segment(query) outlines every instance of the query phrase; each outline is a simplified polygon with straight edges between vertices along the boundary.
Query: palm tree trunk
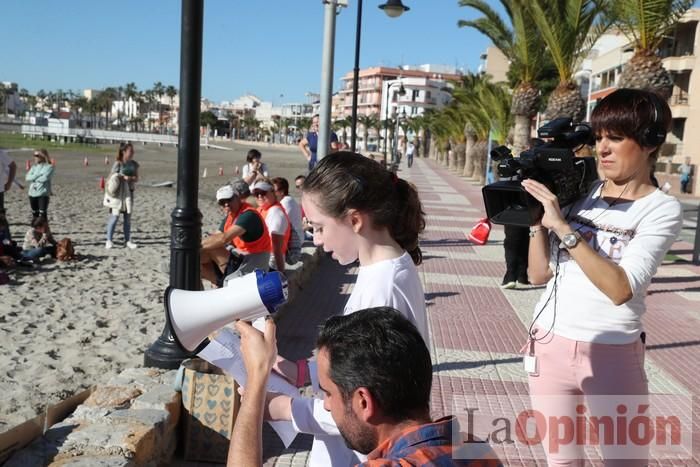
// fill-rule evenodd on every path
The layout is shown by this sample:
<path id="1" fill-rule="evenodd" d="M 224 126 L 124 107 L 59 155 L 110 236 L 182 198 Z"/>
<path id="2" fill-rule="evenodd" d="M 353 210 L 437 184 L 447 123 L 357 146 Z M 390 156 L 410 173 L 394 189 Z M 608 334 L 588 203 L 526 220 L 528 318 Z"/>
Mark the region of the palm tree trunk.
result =
<path id="1" fill-rule="evenodd" d="M 513 149 L 512 151 L 514 155 L 518 155 L 530 146 L 530 127 L 531 119 L 525 115 L 515 115 L 514 118 Z"/>
<path id="2" fill-rule="evenodd" d="M 473 170 L 474 165 L 473 160 L 473 147 L 476 141 L 474 135 L 470 135 L 466 137 L 465 158 L 465 162 L 462 173 L 462 176 L 471 177 Z"/>
<path id="3" fill-rule="evenodd" d="M 488 144 L 487 140 L 480 140 L 475 143 L 473 147 L 474 172 L 471 177 L 476 180 L 481 184 L 485 184 L 485 173 L 487 156 Z"/>
<path id="4" fill-rule="evenodd" d="M 463 173 L 463 176 L 470 178 L 473 178 L 475 170 L 475 164 L 477 144 L 478 142 L 473 134 L 469 139 L 472 143 L 468 145 L 469 151 L 466 155 L 466 161 Z"/>
<path id="5" fill-rule="evenodd" d="M 459 175 L 463 172 L 466 160 L 466 144 L 461 142 L 456 145 L 455 150 L 455 165 L 454 169 Z"/>

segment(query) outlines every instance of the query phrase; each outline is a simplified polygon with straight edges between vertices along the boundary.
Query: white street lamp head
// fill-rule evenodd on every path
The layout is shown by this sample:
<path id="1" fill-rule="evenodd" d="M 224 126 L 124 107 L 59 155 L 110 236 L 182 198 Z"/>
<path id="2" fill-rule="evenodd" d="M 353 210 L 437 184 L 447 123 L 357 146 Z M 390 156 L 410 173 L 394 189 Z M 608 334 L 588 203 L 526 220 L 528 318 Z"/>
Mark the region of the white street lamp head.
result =
<path id="1" fill-rule="evenodd" d="M 403 5 L 401 0 L 387 0 L 386 4 L 379 5 L 379 8 L 383 10 L 388 16 L 393 18 L 398 17 L 406 11 L 410 10 L 410 8 Z"/>

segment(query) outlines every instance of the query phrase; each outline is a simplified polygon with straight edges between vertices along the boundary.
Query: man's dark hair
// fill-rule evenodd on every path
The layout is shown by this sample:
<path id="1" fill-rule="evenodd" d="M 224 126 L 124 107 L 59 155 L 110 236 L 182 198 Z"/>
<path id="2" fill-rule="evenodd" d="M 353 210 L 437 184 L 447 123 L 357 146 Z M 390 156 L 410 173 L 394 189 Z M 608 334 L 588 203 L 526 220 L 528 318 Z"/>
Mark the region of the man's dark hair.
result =
<path id="1" fill-rule="evenodd" d="M 397 422 L 410 418 L 425 417 L 429 412 L 429 403 L 432 379 L 432 367 L 430 355 L 422 336 L 411 322 L 391 307 L 377 307 L 358 311 L 346 316 L 338 316 L 328 319 L 322 328 L 316 346 L 327 351 L 330 364 L 330 378 L 339 388 L 344 401 L 348 401 L 353 391 L 360 387 L 366 387 L 376 400 L 384 415 Z"/>
<path id="2" fill-rule="evenodd" d="M 271 180 L 271 181 L 273 185 L 277 187 L 280 191 L 282 191 L 285 196 L 289 195 L 289 184 L 286 178 L 280 177 L 276 177 Z"/>

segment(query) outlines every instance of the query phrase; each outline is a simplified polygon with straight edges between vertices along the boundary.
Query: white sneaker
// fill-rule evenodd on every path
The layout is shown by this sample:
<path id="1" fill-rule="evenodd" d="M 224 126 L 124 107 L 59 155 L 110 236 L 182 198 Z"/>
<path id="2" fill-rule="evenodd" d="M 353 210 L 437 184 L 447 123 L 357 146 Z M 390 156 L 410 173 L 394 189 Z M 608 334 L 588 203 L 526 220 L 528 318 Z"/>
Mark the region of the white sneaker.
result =
<path id="1" fill-rule="evenodd" d="M 136 249 L 137 247 L 137 246 L 134 242 L 130 241 L 127 241 L 126 244 L 127 247 L 131 249 Z"/>
<path id="2" fill-rule="evenodd" d="M 113 242 L 108 240 L 107 239 L 105 246 L 106 249 L 110 249 L 113 248 Z"/>

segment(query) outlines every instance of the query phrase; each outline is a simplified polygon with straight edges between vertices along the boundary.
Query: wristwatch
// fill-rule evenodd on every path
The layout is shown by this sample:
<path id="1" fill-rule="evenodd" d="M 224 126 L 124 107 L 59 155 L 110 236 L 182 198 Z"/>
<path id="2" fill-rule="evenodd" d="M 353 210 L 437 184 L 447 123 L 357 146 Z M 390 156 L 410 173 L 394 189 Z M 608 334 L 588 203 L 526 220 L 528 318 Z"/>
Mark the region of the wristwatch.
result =
<path id="1" fill-rule="evenodd" d="M 567 249 L 571 249 L 575 247 L 582 238 L 578 231 L 568 233 L 562 236 L 561 241 L 560 248 L 562 247 Z"/>

